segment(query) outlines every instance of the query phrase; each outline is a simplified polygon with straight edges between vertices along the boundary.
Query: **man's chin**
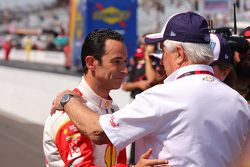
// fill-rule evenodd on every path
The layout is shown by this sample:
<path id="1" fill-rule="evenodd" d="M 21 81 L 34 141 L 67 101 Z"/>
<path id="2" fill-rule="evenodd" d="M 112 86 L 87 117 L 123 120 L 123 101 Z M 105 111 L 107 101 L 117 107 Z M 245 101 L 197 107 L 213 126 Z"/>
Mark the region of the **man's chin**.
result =
<path id="1" fill-rule="evenodd" d="M 122 82 L 113 82 L 112 87 L 114 89 L 119 89 L 121 86 Z"/>

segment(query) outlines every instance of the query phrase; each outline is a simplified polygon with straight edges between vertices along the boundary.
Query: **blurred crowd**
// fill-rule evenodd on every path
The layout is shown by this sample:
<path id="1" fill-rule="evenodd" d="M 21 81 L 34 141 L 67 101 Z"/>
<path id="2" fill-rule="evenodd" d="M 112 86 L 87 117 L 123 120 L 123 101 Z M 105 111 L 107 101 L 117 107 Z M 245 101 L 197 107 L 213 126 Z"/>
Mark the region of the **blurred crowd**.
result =
<path id="1" fill-rule="evenodd" d="M 60 31 L 44 30 L 40 30 L 40 29 L 33 32 L 32 33 L 28 32 L 28 35 L 20 33 L 18 34 L 5 34 L 0 36 L 0 48 L 5 48 L 3 47 L 7 44 L 12 46 L 11 47 L 18 49 L 24 49 L 27 47 L 29 47 L 34 50 L 42 50 L 59 51 L 63 51 L 63 48 L 67 45 L 68 41 L 68 37 L 65 32 L 64 28 L 60 28 Z"/>
<path id="2" fill-rule="evenodd" d="M 5 37 L 11 34 L 12 38 L 12 44 L 14 47 L 21 48 L 23 47 L 26 36 L 31 39 L 34 49 L 63 50 L 63 43 L 67 41 L 67 38 L 58 36 L 62 28 L 68 33 L 69 11 L 69 0 L 58 0 L 51 6 L 44 6 L 40 4 L 36 7 L 31 8 L 24 11 L 13 9 L 0 10 L 0 49 L 3 44 Z M 159 31 L 159 28 L 163 26 L 163 20 L 158 18 L 167 18 L 176 12 L 187 11 L 194 11 L 200 13 L 208 19 L 212 19 L 214 22 L 214 26 L 218 27 L 225 26 L 233 26 L 230 24 L 233 19 L 232 5 L 235 1 L 237 5 L 237 11 L 238 23 L 240 23 L 245 20 L 245 22 L 250 19 L 250 1 L 247 0 L 227 1 L 229 5 L 227 12 L 209 11 L 205 12 L 203 1 L 195 0 L 168 0 L 170 1 L 162 0 L 138 0 L 137 20 L 138 24 L 137 33 L 139 37 L 146 33 L 152 31 Z M 31 33 L 16 33 L 15 29 L 31 30 L 36 31 Z M 239 24 L 238 24 L 238 29 L 243 27 Z M 25 5 L 29 7 L 29 4 Z"/>
<path id="3" fill-rule="evenodd" d="M 65 0 L 55 1 L 57 0 L 51 0 L 54 2 L 44 1 L 45 2 L 37 1 L 31 2 L 25 1 L 14 3 L 8 2 L 0 8 L 0 50 L 6 42 L 11 43 L 12 48 L 21 49 L 25 49 L 26 45 L 31 45 L 31 49 L 38 50 L 64 51 L 63 50 L 68 41 L 68 29 L 69 11 L 68 9 L 69 1 Z"/>
<path id="4" fill-rule="evenodd" d="M 162 57 L 162 52 L 158 45 L 145 44 L 144 41 L 144 37 L 148 34 L 144 34 L 140 39 L 139 42 L 138 47 L 134 55 L 130 58 L 129 63 L 129 74 L 126 80 L 122 85 L 122 88 L 127 91 L 131 91 L 131 97 L 134 98 L 136 97 L 134 96 L 149 88 L 150 87 L 154 86 L 155 84 L 162 83 L 163 81 L 166 77 L 164 69 L 160 61 Z"/>

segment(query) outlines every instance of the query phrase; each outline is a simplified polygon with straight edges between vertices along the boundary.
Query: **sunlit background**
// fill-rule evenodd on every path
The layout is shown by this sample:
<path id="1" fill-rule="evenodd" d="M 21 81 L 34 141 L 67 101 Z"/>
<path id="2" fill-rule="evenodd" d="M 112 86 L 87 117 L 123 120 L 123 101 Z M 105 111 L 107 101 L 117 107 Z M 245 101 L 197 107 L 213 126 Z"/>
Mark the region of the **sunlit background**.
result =
<path id="1" fill-rule="evenodd" d="M 70 8 L 70 4 L 80 0 L 10 0 L 0 0 L 0 47 L 2 46 L 4 41 L 9 38 L 12 38 L 13 45 L 17 48 L 22 48 L 24 47 L 27 36 L 31 39 L 32 44 L 32 48 L 36 49 L 47 50 L 63 51 L 63 49 L 67 43 L 69 35 L 69 30 L 70 12 L 72 12 L 72 8 Z M 202 15 L 208 19 L 213 19 L 213 27 L 219 27 L 226 26 L 233 27 L 233 4 L 236 3 L 237 19 L 239 29 L 245 28 L 250 20 L 250 0 L 137 0 L 138 5 L 136 9 L 137 18 L 136 23 L 136 37 L 138 38 L 143 34 L 149 32 L 154 32 L 159 31 L 168 17 L 177 12 L 190 11 L 194 11 Z M 84 22 L 82 26 L 84 30 Z"/>

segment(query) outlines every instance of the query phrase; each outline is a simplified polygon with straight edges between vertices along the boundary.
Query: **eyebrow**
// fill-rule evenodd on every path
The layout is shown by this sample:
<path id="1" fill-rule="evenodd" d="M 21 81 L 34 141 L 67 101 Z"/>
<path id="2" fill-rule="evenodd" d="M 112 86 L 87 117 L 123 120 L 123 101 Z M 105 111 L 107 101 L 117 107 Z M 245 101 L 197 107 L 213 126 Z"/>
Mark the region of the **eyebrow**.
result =
<path id="1" fill-rule="evenodd" d="M 111 60 L 122 59 L 124 58 L 121 56 L 116 56 L 118 57 L 111 58 Z M 128 57 L 125 58 L 128 59 Z"/>

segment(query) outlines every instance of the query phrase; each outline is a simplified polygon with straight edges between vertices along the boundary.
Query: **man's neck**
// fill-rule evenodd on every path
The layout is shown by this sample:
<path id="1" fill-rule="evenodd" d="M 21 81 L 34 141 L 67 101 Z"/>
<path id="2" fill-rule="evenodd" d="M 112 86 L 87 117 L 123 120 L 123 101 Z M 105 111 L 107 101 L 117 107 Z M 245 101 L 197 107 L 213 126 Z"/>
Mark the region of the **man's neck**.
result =
<path id="1" fill-rule="evenodd" d="M 110 90 L 103 88 L 102 83 L 101 83 L 94 78 L 90 75 L 86 74 L 88 75 L 84 75 L 85 80 L 92 90 L 99 96 L 106 99 L 108 98 L 110 91 Z"/>

